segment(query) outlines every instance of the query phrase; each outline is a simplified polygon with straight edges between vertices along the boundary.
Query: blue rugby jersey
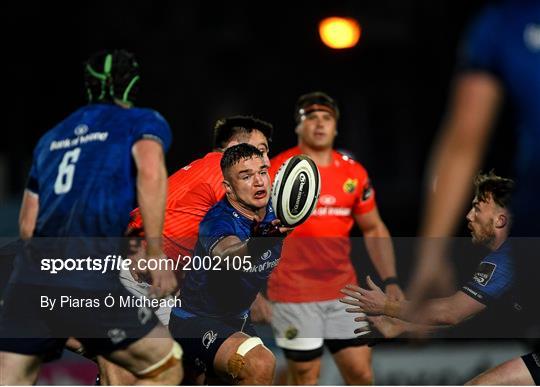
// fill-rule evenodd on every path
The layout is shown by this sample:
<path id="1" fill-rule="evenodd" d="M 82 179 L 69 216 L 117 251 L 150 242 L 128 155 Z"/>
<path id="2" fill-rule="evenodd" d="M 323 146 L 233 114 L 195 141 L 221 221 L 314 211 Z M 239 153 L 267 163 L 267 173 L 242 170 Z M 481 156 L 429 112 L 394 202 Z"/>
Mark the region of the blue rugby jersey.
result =
<path id="1" fill-rule="evenodd" d="M 113 104 L 91 104 L 77 110 L 45 134 L 39 141 L 34 151 L 34 156 L 27 189 L 39 195 L 39 211 L 33 240 L 24 252 L 18 256 L 11 282 L 20 282 L 94 289 L 108 287 L 107 281 L 113 278 L 117 281 L 118 272 L 110 269 L 105 272 L 86 270 L 68 270 L 55 274 L 41 270 L 43 258 L 67 259 L 89 256 L 102 259 L 108 254 L 117 254 L 121 252 L 118 238 L 124 236 L 130 217 L 130 212 L 136 205 L 136 168 L 132 155 L 132 146 L 141 139 L 152 139 L 161 143 L 165 151 L 170 146 L 172 135 L 168 124 L 162 116 L 154 110 L 142 108 L 123 108 Z"/>
<path id="2" fill-rule="evenodd" d="M 265 284 L 274 267 L 278 264 L 281 253 L 282 242 L 281 238 L 273 238 L 273 246 L 259 255 L 250 257 L 251 268 L 238 270 L 233 269 L 233 258 L 229 256 L 229 264 L 225 263 L 222 257 L 222 271 L 205 269 L 185 271 L 186 275 L 181 291 L 182 308 L 174 308 L 172 312 L 179 317 L 189 317 L 193 315 L 216 318 L 241 317 L 246 315 L 257 294 Z M 242 241 L 249 239 L 251 234 L 252 221 L 236 211 L 230 204 L 226 197 L 211 208 L 200 224 L 198 241 L 196 247 L 193 262 L 200 257 L 209 256 L 212 249 L 219 241 L 228 236 L 236 236 Z M 266 215 L 261 223 L 268 224 L 277 218 L 269 202 Z"/>

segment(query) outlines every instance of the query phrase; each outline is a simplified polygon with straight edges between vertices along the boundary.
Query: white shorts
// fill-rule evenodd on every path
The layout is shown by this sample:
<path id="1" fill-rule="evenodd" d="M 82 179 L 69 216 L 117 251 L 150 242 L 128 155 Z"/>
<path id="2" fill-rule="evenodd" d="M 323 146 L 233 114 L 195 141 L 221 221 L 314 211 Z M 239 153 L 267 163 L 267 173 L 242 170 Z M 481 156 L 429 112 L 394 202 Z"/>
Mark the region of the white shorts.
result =
<path id="1" fill-rule="evenodd" d="M 140 283 L 134 280 L 130 270 L 121 270 L 119 277 L 121 282 L 129 292 L 138 297 L 147 296 L 149 292 L 151 285 L 145 282 Z M 173 308 L 164 306 L 153 310 L 156 315 L 159 319 L 163 325 L 168 326 L 171 310 Z"/>
<path id="2" fill-rule="evenodd" d="M 352 314 L 345 311 L 348 306 L 336 300 L 302 303 L 283 303 L 273 302 L 272 325 L 277 345 L 282 348 L 292 350 L 313 350 L 322 347 L 325 339 L 353 339 L 361 336 L 354 333 L 355 329 L 367 325 L 367 322 L 355 322 L 354 318 L 359 317 L 359 313 Z"/>

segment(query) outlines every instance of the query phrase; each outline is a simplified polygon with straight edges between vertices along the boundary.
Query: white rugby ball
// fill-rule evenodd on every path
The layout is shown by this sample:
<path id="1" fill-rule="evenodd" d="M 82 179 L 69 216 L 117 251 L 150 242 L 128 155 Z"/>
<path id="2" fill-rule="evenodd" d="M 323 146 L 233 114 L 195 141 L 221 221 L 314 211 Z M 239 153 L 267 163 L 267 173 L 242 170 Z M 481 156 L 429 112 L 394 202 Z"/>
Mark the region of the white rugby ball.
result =
<path id="1" fill-rule="evenodd" d="M 298 155 L 290 158 L 281 166 L 276 175 L 272 186 L 271 197 L 273 207 L 277 217 L 281 220 L 282 225 L 290 227 L 295 227 L 303 223 L 311 215 L 315 208 L 320 192 L 320 174 L 316 165 L 312 159 L 305 155 Z"/>

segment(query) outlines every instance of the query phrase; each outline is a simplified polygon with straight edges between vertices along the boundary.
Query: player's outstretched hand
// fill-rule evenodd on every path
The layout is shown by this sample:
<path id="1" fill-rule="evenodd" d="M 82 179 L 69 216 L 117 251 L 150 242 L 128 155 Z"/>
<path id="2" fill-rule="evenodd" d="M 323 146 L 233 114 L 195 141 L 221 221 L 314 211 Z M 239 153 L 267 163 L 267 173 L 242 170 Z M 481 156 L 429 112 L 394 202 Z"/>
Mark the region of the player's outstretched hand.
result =
<path id="1" fill-rule="evenodd" d="M 382 315 L 376 316 L 371 316 L 363 315 L 355 318 L 355 322 L 364 322 L 368 321 L 369 325 L 362 326 L 354 331 L 357 334 L 364 334 L 373 330 L 377 331 L 385 338 L 394 338 L 402 334 L 405 330 L 405 323 L 401 320 Z"/>
<path id="2" fill-rule="evenodd" d="M 373 282 L 368 275 L 367 282 L 370 290 L 364 289 L 356 285 L 348 284 L 345 288 L 341 289 L 341 292 L 349 297 L 340 298 L 340 301 L 349 305 L 354 306 L 354 308 L 347 308 L 346 311 L 352 313 L 363 312 L 372 315 L 376 315 L 383 314 L 385 305 L 389 299 L 382 290 Z"/>

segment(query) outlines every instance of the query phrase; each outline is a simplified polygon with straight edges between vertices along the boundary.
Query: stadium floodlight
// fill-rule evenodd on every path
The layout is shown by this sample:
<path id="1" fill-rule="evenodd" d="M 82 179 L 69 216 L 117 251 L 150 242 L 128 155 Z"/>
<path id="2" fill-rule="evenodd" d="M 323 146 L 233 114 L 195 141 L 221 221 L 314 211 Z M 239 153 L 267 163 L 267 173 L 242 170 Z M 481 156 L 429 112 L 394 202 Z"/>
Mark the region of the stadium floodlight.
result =
<path id="1" fill-rule="evenodd" d="M 322 20 L 319 24 L 319 34 L 324 44 L 331 48 L 338 49 L 342 49 L 354 47 L 358 43 L 361 33 L 361 28 L 359 23 L 353 18 L 337 17 L 329 17 Z"/>

